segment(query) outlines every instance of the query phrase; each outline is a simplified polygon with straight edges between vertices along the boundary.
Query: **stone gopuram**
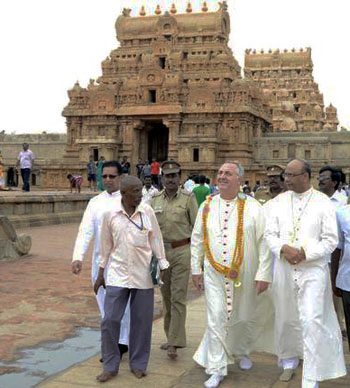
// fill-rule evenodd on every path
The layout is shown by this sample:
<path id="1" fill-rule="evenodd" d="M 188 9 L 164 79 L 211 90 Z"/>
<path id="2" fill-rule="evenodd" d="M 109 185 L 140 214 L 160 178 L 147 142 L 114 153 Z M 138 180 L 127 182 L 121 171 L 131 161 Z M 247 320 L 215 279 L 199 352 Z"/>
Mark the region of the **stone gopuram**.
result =
<path id="1" fill-rule="evenodd" d="M 85 89 L 77 83 L 69 92 L 69 104 L 62 110 L 67 122 L 67 146 L 61 170 L 63 176 L 69 170 L 85 172 L 85 166 L 91 154 L 97 160 L 102 154 L 107 160 L 126 155 L 134 169 L 138 159 L 163 161 L 171 158 L 180 161 L 185 175 L 191 171 L 202 172 L 213 178 L 219 165 L 227 159 L 240 159 L 250 171 L 257 172 L 261 169 L 253 164 L 253 138 L 260 138 L 270 128 L 271 116 L 268 101 L 261 89 L 251 80 L 242 80 L 240 67 L 228 45 L 230 30 L 230 20 L 225 1 L 216 12 L 208 12 L 204 3 L 202 12 L 193 13 L 189 7 L 185 14 L 177 14 L 174 6 L 162 15 L 158 7 L 155 15 L 132 17 L 126 8 L 116 22 L 116 32 L 120 47 L 112 51 L 102 63 L 102 76 L 96 81 L 92 80 Z M 60 170 L 48 169 L 45 174 L 47 184 L 52 180 L 49 176 L 57 176 Z"/>
<path id="2" fill-rule="evenodd" d="M 158 5 L 155 14 L 148 16 L 142 6 L 139 16 L 131 16 L 131 10 L 125 8 L 115 23 L 116 35 L 120 44 L 102 63 L 102 75 L 97 80 L 91 79 L 88 87 L 81 87 L 78 82 L 68 91 L 69 102 L 62 112 L 67 122 L 67 144 L 61 164 L 44 167 L 42 173 L 43 186 L 51 188 L 52 182 L 65 187 L 67 173 L 79 173 L 86 176 L 86 164 L 92 154 L 96 162 L 102 155 L 108 160 L 127 156 L 134 174 L 138 159 L 159 160 L 174 159 L 182 164 L 184 180 L 189 172 L 203 173 L 213 179 L 220 164 L 227 160 L 240 159 L 246 170 L 246 179 L 252 184 L 265 176 L 266 166 L 270 164 L 286 164 L 290 158 L 299 157 L 309 160 L 315 171 L 324 164 L 335 164 L 344 167 L 350 166 L 349 148 L 350 134 L 337 132 L 338 121 L 336 108 L 331 105 L 325 108 L 323 98 L 313 77 L 311 49 L 259 51 L 247 49 L 245 57 L 245 79 L 241 75 L 241 69 L 229 46 L 230 20 L 227 10 L 227 2 L 223 1 L 216 12 L 209 12 L 205 1 L 200 12 L 193 12 L 189 3 L 185 14 L 178 14 L 175 5 L 163 13 Z"/>
<path id="3" fill-rule="evenodd" d="M 300 132 L 329 132 L 336 131 L 339 123 L 337 117 L 337 109 L 330 104 L 325 110 L 323 96 L 319 91 L 318 84 L 314 81 L 313 74 L 313 65 L 311 55 L 311 48 L 301 49 L 297 50 L 269 50 L 266 54 L 263 50 L 259 51 L 247 49 L 245 55 L 245 66 L 244 71 L 246 80 L 252 80 L 262 89 L 269 99 L 269 103 L 272 115 L 272 132 L 281 132 L 285 131 Z"/>

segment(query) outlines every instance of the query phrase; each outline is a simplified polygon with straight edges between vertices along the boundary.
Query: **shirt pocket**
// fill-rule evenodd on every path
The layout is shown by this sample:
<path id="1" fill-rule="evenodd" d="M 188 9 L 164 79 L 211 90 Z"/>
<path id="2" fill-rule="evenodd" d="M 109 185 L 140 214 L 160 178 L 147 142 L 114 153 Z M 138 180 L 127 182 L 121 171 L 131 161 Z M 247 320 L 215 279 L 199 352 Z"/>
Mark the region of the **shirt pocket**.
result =
<path id="1" fill-rule="evenodd" d="M 169 219 L 173 221 L 174 222 L 182 224 L 188 224 L 187 211 L 187 209 L 185 205 L 179 205 L 175 207 L 172 210 L 171 214 L 169 214 Z"/>
<path id="2" fill-rule="evenodd" d="M 147 248 L 149 245 L 149 230 L 139 231 L 135 231 L 133 238 L 134 238 L 134 246 L 140 248 Z"/>

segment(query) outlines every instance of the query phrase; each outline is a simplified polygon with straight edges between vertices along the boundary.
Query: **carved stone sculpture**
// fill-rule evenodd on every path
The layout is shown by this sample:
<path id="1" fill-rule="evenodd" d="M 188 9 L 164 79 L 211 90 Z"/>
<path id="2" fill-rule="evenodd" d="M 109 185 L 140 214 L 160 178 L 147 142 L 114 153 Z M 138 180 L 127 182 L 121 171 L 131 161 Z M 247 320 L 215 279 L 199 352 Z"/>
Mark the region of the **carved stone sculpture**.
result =
<path id="1" fill-rule="evenodd" d="M 16 259 L 20 257 L 29 253 L 32 244 L 31 237 L 27 235 L 23 234 L 17 235 L 17 234 L 12 224 L 6 216 L 0 214 L 0 260 L 9 259 Z"/>

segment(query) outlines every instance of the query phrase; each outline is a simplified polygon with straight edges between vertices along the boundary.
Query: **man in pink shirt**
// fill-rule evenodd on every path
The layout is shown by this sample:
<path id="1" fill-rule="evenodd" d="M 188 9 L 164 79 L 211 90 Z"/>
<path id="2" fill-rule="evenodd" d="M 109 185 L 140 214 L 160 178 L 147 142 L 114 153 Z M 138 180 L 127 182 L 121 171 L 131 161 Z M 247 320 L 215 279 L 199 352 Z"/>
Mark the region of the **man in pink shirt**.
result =
<path id="1" fill-rule="evenodd" d="M 120 361 L 120 353 L 115 338 L 119 338 L 120 324 L 129 298 L 130 296 L 130 325 L 129 358 L 131 372 L 139 379 L 145 376 L 150 354 L 154 297 L 154 288 L 150 273 L 150 262 L 153 254 L 157 257 L 161 274 L 169 265 L 166 259 L 162 237 L 155 214 L 150 206 L 141 202 L 142 196 L 142 185 L 140 180 L 133 176 L 125 176 L 122 180 L 120 186 L 121 197 L 115 203 L 114 209 L 103 216 L 100 234 L 100 256 L 99 273 L 94 286 L 95 294 L 101 285 L 106 288 L 105 305 L 104 304 L 105 314 L 101 324 L 101 329 L 103 368 L 103 373 L 96 377 L 98 381 L 104 382 L 109 380 L 118 373 Z M 108 266 L 106 281 L 104 279 L 104 270 Z"/>

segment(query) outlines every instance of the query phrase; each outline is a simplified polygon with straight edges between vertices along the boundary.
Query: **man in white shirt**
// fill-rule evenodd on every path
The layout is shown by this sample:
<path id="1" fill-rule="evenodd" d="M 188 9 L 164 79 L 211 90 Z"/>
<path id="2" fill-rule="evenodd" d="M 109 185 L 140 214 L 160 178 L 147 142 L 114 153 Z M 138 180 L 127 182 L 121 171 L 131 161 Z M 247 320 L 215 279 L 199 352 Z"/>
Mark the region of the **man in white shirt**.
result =
<path id="1" fill-rule="evenodd" d="M 337 168 L 330 166 L 323 166 L 319 171 L 318 181 L 319 183 L 319 190 L 325 194 L 330 198 L 331 202 L 336 210 L 340 207 L 343 207 L 347 205 L 347 197 L 342 194 L 338 189 L 341 183 L 342 177 L 341 171 Z M 333 301 L 338 320 L 343 337 L 346 337 L 346 331 L 344 313 L 342 299 L 333 294 Z M 329 254 L 329 265 L 331 261 L 331 256 Z"/>
<path id="2" fill-rule="evenodd" d="M 303 160 L 295 159 L 287 165 L 284 176 L 288 190 L 270 201 L 269 220 L 266 224 L 265 239 L 275 259 L 274 275 L 272 290 L 274 299 L 276 316 L 275 323 L 276 328 L 275 339 L 276 349 L 280 364 L 285 369 L 280 378 L 283 381 L 290 381 L 301 357 L 304 361 L 303 370 L 302 388 L 317 388 L 319 381 L 341 377 L 346 374 L 341 333 L 332 301 L 328 258 L 338 244 L 335 210 L 327 197 L 310 186 L 311 169 L 308 163 Z"/>
<path id="3" fill-rule="evenodd" d="M 94 244 L 92 260 L 92 285 L 96 281 L 98 273 L 99 262 L 100 228 L 103 214 L 112 211 L 115 206 L 117 201 L 120 196 L 119 185 L 122 174 L 122 169 L 120 163 L 115 161 L 108 161 L 103 164 L 102 171 L 102 179 L 106 190 L 93 198 L 89 202 L 80 225 L 78 235 L 76 239 L 73 255 L 72 264 L 72 272 L 77 275 L 81 272 L 83 259 L 91 242 L 94 238 Z M 121 354 L 125 353 L 128 349 L 129 339 L 129 332 L 130 312 L 128 307 L 122 321 L 119 340 L 119 346 Z M 102 319 L 104 316 L 105 289 L 100 287 L 96 295 L 96 299 L 99 307 Z"/>
<path id="4" fill-rule="evenodd" d="M 29 146 L 27 143 L 23 143 L 23 151 L 20 152 L 18 158 L 16 167 L 20 166 L 21 175 L 23 182 L 22 191 L 25 192 L 29 192 L 30 190 L 30 174 L 34 164 L 34 156 L 33 151 L 29 150 Z"/>
<path id="5" fill-rule="evenodd" d="M 130 327 L 129 360 L 131 372 L 138 378 L 145 377 L 150 354 L 154 301 L 154 288 L 150 272 L 150 265 L 152 254 L 157 258 L 161 273 L 170 266 L 165 257 L 164 245 L 161 232 L 153 209 L 145 203 L 141 203 L 142 195 L 142 182 L 134 176 L 126 176 L 121 180 L 120 191 L 121 195 L 112 212 L 104 214 L 100 233 L 100 253 L 99 272 L 94 288 L 96 294 L 101 286 L 106 287 L 105 314 L 101 324 L 101 345 L 103 361 L 103 373 L 97 377 L 98 382 L 106 382 L 118 373 L 120 361 L 120 353 L 114 339 L 119 337 L 120 323 L 130 296 Z M 108 269 L 106 280 L 104 280 L 104 271 L 108 263 Z"/>
<path id="6" fill-rule="evenodd" d="M 194 176 L 190 175 L 184 184 L 184 189 L 188 191 L 188 192 L 192 192 L 193 189 L 195 185 L 195 183 L 193 179 L 193 177 Z"/>
<path id="7" fill-rule="evenodd" d="M 156 187 L 152 185 L 152 177 L 150 176 L 146 176 L 144 179 L 144 185 L 142 191 L 142 201 L 147 204 L 150 205 L 151 199 L 159 192 L 157 188 Z"/>
<path id="8" fill-rule="evenodd" d="M 347 206 L 337 209 L 337 218 L 339 242 L 337 248 L 332 255 L 332 285 L 334 294 L 338 299 L 342 298 L 344 309 L 348 341 L 350 350 L 350 206 Z"/>
<path id="9" fill-rule="evenodd" d="M 328 196 L 336 207 L 341 206 L 347 206 L 347 197 L 338 191 L 341 181 L 341 171 L 335 167 L 329 166 L 323 166 L 319 171 L 319 175 L 318 179 L 319 185 L 319 190 Z"/>
<path id="10" fill-rule="evenodd" d="M 207 199 L 200 207 L 196 220 L 191 239 L 192 279 L 197 290 L 205 290 L 207 309 L 207 327 L 201 343 L 194 356 L 195 361 L 206 369 L 206 373 L 211 376 L 204 384 L 206 388 L 216 388 L 227 374 L 228 365 L 234 363 L 235 356 L 240 359 L 240 369 L 247 370 L 253 366 L 249 354 L 254 350 L 273 351 L 273 305 L 265 295 L 258 295 L 266 290 L 272 279 L 272 261 L 263 246 L 264 218 L 261 205 L 254 199 L 239 192 L 240 182 L 244 174 L 243 168 L 239 162 L 225 162 L 218 171 L 218 183 L 220 194 Z M 270 338 L 267 334 L 270 327 Z"/>

